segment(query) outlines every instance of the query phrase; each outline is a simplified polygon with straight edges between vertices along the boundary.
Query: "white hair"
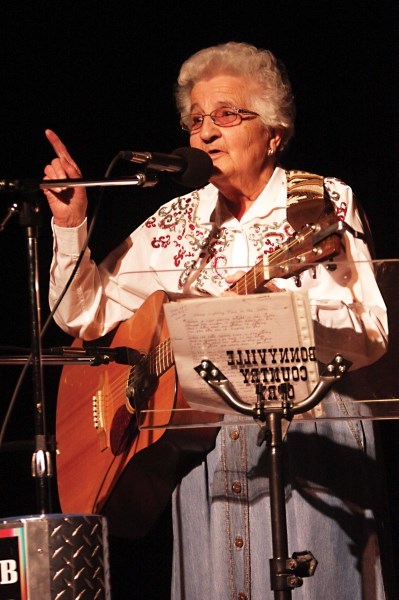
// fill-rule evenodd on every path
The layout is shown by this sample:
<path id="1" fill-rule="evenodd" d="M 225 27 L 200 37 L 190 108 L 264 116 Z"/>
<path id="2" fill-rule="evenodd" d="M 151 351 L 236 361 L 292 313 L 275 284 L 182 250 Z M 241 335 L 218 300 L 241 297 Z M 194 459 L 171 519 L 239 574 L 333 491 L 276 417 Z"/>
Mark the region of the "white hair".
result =
<path id="1" fill-rule="evenodd" d="M 184 62 L 180 70 L 175 89 L 175 95 L 177 108 L 181 116 L 190 113 L 190 94 L 195 84 L 202 80 L 221 74 L 227 74 L 242 77 L 255 83 L 255 87 L 251 94 L 251 106 L 245 107 L 258 113 L 265 126 L 269 128 L 279 128 L 282 132 L 282 140 L 279 148 L 280 152 L 286 147 L 294 132 L 295 105 L 290 83 L 284 67 L 269 50 L 261 49 L 247 43 L 230 42 L 199 50 Z"/>

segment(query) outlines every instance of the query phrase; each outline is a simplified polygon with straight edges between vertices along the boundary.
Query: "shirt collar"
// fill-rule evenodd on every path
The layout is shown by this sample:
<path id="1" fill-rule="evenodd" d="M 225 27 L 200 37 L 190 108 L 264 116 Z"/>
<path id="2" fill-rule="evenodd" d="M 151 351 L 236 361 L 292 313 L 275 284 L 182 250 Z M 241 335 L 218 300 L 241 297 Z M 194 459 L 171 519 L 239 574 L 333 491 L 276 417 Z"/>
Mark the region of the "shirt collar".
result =
<path id="1" fill-rule="evenodd" d="M 236 229 L 256 219 L 263 218 L 273 211 L 276 207 L 286 206 L 286 174 L 284 168 L 276 167 L 270 179 L 258 197 L 253 203 L 249 209 L 243 216 L 240 222 L 231 214 L 222 197 L 218 194 L 217 200 L 215 204 L 214 213 L 211 219 L 217 227 L 223 226 L 230 229 Z"/>
<path id="2" fill-rule="evenodd" d="M 276 167 L 270 179 L 258 197 L 247 212 L 243 216 L 240 222 L 232 215 L 219 193 L 217 188 L 213 184 L 209 184 L 199 191 L 200 196 L 200 200 L 197 212 L 198 221 L 203 225 L 215 224 L 219 229 L 222 225 L 227 228 L 235 229 L 258 218 L 264 218 L 277 207 L 286 206 L 286 175 L 285 170 L 280 167 Z"/>

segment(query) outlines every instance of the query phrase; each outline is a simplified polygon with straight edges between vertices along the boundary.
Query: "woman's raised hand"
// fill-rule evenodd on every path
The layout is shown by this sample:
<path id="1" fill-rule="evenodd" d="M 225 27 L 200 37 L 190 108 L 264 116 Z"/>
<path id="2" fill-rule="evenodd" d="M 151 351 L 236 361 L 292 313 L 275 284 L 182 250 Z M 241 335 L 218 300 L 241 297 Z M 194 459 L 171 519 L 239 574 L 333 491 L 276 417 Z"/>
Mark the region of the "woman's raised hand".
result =
<path id="1" fill-rule="evenodd" d="M 71 187 L 63 187 L 47 189 L 43 190 L 47 198 L 51 210 L 53 214 L 55 224 L 61 227 L 75 227 L 81 224 L 85 218 L 87 207 L 87 197 L 85 188 L 80 186 L 75 188 Z M 45 133 L 57 156 L 45 167 L 44 171 L 45 175 L 44 180 L 70 179 L 78 179 L 82 177 L 81 171 L 76 163 L 70 155 L 66 147 L 58 136 L 52 130 L 46 129 Z"/>

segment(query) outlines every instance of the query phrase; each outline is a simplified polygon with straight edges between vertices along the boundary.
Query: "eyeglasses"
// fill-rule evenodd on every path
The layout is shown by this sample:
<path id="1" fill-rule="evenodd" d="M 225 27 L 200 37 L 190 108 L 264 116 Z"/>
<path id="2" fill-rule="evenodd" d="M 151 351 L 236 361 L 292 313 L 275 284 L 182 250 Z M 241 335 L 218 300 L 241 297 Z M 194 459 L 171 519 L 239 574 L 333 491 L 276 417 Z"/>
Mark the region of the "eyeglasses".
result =
<path id="1" fill-rule="evenodd" d="M 189 114 L 182 117 L 180 123 L 183 130 L 188 132 L 191 134 L 200 130 L 206 116 L 209 116 L 214 124 L 221 127 L 228 127 L 236 125 L 242 122 L 243 115 L 260 116 L 258 113 L 245 109 L 241 109 L 234 107 L 221 107 L 207 114 L 195 113 Z"/>

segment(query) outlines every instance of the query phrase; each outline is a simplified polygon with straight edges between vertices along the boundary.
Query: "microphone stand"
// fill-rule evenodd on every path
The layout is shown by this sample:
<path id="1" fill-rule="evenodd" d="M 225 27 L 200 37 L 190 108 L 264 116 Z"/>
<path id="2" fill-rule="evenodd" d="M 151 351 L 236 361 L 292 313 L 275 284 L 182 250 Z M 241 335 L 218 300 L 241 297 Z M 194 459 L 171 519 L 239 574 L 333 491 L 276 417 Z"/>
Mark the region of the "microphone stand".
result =
<path id="1" fill-rule="evenodd" d="M 50 449 L 47 435 L 46 414 L 44 396 L 43 371 L 41 347 L 41 333 L 38 255 L 38 230 L 40 218 L 38 205 L 24 198 L 19 213 L 20 224 L 26 229 L 28 268 L 28 287 L 30 303 L 31 338 L 31 361 L 33 384 L 34 420 L 35 428 L 35 450 L 32 457 L 32 475 L 35 479 L 38 510 L 42 515 L 51 511 L 52 507 L 50 488 L 50 479 L 53 474 Z"/>
<path id="2" fill-rule="evenodd" d="M 17 202 L 13 202 L 6 215 L 0 223 L 0 231 L 4 230 L 5 226 L 14 214 L 18 214 L 20 225 L 25 228 L 27 245 L 29 305 L 31 328 L 31 349 L 30 362 L 32 370 L 33 390 L 35 442 L 31 465 L 31 473 L 36 482 L 36 494 L 37 510 L 42 516 L 52 511 L 52 499 L 50 481 L 53 475 L 52 453 L 54 449 L 49 439 L 47 429 L 43 373 L 43 358 L 41 342 L 41 318 L 39 274 L 38 239 L 38 230 L 40 223 L 40 210 L 36 194 L 40 190 L 55 188 L 109 186 L 129 185 L 146 187 L 155 185 L 158 179 L 156 173 L 138 173 L 131 177 L 112 179 L 107 178 L 96 180 L 89 179 L 47 180 L 20 179 L 14 180 L 0 180 L 0 192 L 20 193 L 21 199 Z"/>
<path id="3" fill-rule="evenodd" d="M 100 180 L 0 180 L 0 192 L 18 193 L 17 201 L 13 201 L 6 214 L 0 221 L 0 231 L 4 230 L 5 226 L 14 214 L 18 214 L 20 223 L 26 230 L 28 270 L 29 304 L 31 327 L 31 353 L 24 361 L 32 367 L 34 414 L 34 448 L 31 472 L 36 484 L 37 515 L 0 522 L 0 530 L 4 526 L 9 530 L 23 530 L 27 545 L 19 548 L 21 564 L 28 564 L 26 578 L 16 577 L 21 583 L 21 595 L 46 599 L 58 597 L 70 592 L 77 598 L 83 596 L 110 599 L 107 529 L 105 517 L 98 515 L 52 515 L 52 498 L 50 482 L 53 472 L 52 455 L 55 449 L 49 439 L 47 430 L 43 375 L 43 364 L 54 361 L 59 364 L 60 356 L 50 356 L 50 361 L 43 357 L 41 341 L 42 334 L 39 279 L 38 230 L 40 222 L 40 211 L 36 193 L 40 190 L 55 188 L 129 185 L 140 186 L 153 186 L 158 181 L 155 173 L 140 173 L 132 177 L 111 180 L 107 178 Z M 90 361 L 94 364 L 113 359 L 123 359 L 123 352 L 115 356 L 105 348 L 100 348 L 92 357 L 83 350 L 72 356 L 64 356 L 63 362 L 76 361 Z M 20 362 L 21 357 L 6 357 L 4 363 L 13 364 Z M 65 354 L 61 348 L 61 356 Z"/>

